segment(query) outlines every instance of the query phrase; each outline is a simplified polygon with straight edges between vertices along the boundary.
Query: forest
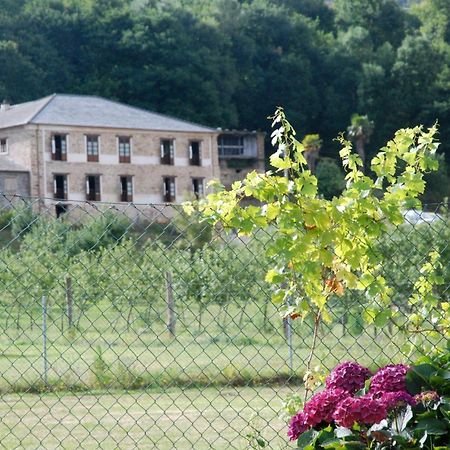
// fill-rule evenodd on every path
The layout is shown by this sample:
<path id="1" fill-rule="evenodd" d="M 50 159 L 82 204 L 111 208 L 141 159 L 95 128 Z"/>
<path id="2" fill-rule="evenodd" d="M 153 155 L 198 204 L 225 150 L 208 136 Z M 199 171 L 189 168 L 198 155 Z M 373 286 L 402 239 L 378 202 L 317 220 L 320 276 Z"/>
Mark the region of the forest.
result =
<path id="1" fill-rule="evenodd" d="M 280 104 L 300 134 L 319 134 L 323 142 L 321 156 L 337 157 L 337 143 L 333 140 L 349 126 L 353 114 L 366 115 L 374 125 L 366 151 L 369 157 L 400 128 L 417 124 L 431 125 L 437 120 L 440 125 L 441 152 L 450 157 L 450 3 L 446 0 L 399 1 L 393 0 L 185 0 L 3 0 L 0 15 L 0 97 L 16 103 L 38 98 L 54 92 L 98 95 L 215 127 L 269 130 L 268 118 Z M 448 194 L 447 169 L 444 160 L 440 174 L 434 181 L 442 198 Z M 427 201 L 440 200 L 432 195 Z"/>

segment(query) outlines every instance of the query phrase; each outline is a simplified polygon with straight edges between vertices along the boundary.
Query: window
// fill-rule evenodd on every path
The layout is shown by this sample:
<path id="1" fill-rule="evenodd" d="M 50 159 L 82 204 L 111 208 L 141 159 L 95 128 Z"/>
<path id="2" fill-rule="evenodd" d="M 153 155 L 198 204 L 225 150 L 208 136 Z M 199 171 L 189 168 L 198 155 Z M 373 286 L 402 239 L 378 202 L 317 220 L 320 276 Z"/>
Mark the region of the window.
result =
<path id="1" fill-rule="evenodd" d="M 163 197 L 165 202 L 174 202 L 176 198 L 175 178 L 173 177 L 164 177 L 163 180 Z"/>
<path id="2" fill-rule="evenodd" d="M 71 205 L 65 204 L 60 203 L 55 205 L 55 213 L 57 218 L 61 217 L 61 216 L 69 211 Z"/>
<path id="3" fill-rule="evenodd" d="M 67 136 L 65 135 L 53 135 L 52 138 L 52 160 L 61 161 L 66 161 L 67 159 Z"/>
<path id="4" fill-rule="evenodd" d="M 220 135 L 218 139 L 218 144 L 219 156 L 239 156 L 244 155 L 244 137 L 240 136 Z"/>
<path id="5" fill-rule="evenodd" d="M 202 197 L 204 194 L 204 182 L 203 178 L 193 178 L 192 181 L 192 185 L 194 194 L 196 198 Z"/>
<path id="6" fill-rule="evenodd" d="M 121 176 L 120 178 L 121 194 L 121 201 L 124 202 L 132 202 L 133 200 L 133 181 L 131 176 Z"/>
<path id="7" fill-rule="evenodd" d="M 3 138 L 1 139 L 0 140 L 0 154 L 4 154 L 8 153 L 8 140 L 7 138 Z"/>
<path id="8" fill-rule="evenodd" d="M 189 147 L 189 159 L 190 165 L 196 166 L 200 166 L 201 164 L 200 143 L 199 141 L 191 141 Z"/>
<path id="9" fill-rule="evenodd" d="M 17 179 L 16 175 L 11 177 L 8 176 L 4 178 L 4 186 L 3 193 L 12 195 L 17 194 L 18 186 Z"/>
<path id="10" fill-rule="evenodd" d="M 118 147 L 119 159 L 119 163 L 130 163 L 131 157 L 131 138 L 129 137 L 118 137 Z"/>
<path id="11" fill-rule="evenodd" d="M 89 201 L 100 201 L 101 199 L 101 193 L 100 176 L 98 175 L 89 175 L 87 176 L 86 177 L 86 199 Z"/>
<path id="12" fill-rule="evenodd" d="M 174 141 L 172 140 L 161 140 L 161 145 L 160 143 L 161 151 L 161 164 L 174 165 Z"/>
<path id="13" fill-rule="evenodd" d="M 53 190 L 54 198 L 56 199 L 67 200 L 68 189 L 67 186 L 67 175 L 61 174 L 55 174 L 53 178 Z"/>
<path id="14" fill-rule="evenodd" d="M 86 135 L 86 145 L 87 161 L 90 162 L 98 162 L 99 160 L 99 137 L 97 136 L 88 135 L 87 137 Z"/>

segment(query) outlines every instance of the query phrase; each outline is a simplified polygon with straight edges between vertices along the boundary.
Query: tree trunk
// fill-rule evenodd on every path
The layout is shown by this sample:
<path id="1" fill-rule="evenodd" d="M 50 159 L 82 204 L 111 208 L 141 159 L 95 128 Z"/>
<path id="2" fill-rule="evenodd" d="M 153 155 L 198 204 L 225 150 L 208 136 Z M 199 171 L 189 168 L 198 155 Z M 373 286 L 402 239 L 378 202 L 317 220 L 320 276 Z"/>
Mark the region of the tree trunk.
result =
<path id="1" fill-rule="evenodd" d="M 362 168 L 364 173 L 365 161 L 365 140 L 363 137 L 356 139 L 356 148 L 357 152 L 361 159 L 363 164 Z"/>

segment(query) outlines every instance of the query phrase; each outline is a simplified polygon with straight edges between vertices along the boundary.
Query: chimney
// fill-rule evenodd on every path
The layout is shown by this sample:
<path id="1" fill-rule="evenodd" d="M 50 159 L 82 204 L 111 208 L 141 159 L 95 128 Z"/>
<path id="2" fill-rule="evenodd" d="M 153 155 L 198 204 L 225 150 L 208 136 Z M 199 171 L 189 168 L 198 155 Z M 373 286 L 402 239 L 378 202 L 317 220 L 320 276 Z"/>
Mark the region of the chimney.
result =
<path id="1" fill-rule="evenodd" d="M 4 111 L 9 110 L 11 106 L 7 100 L 3 100 L 3 101 L 0 106 L 0 111 Z"/>

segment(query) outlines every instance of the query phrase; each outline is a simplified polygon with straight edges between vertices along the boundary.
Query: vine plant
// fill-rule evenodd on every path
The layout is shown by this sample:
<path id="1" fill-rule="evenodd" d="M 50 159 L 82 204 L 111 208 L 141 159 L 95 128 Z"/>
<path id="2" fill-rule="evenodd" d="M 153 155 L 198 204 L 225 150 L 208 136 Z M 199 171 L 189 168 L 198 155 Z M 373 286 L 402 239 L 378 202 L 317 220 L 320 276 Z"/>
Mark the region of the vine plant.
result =
<path id="1" fill-rule="evenodd" d="M 389 227 L 403 224 L 403 210 L 421 207 L 418 197 L 425 189 L 424 173 L 438 169 L 435 154 L 439 144 L 435 140 L 437 126 L 426 129 L 420 126 L 399 130 L 371 161 L 371 170 L 375 175 L 374 180 L 362 172 L 363 163 L 360 156 L 352 152 L 352 145 L 342 135 L 338 138 L 342 146 L 340 155 L 346 174 L 346 187 L 340 196 L 329 200 L 318 197 L 316 178 L 307 167 L 304 145 L 296 138 L 296 132 L 288 121 L 282 108 L 278 108 L 273 118 L 272 144 L 277 148 L 270 160 L 274 170 L 264 174 L 252 172 L 242 181 L 235 182 L 229 191 L 214 182 L 215 190 L 197 205 L 204 219 L 214 223 L 221 223 L 224 228 L 237 230 L 239 234 L 249 236 L 261 229 L 275 229 L 274 238 L 267 247 L 268 256 L 272 257 L 273 263 L 265 278 L 273 287 L 273 301 L 283 306 L 283 314 L 292 318 L 312 319 L 314 326 L 313 340 L 306 364 L 307 375 L 312 374 L 311 367 L 320 321 L 330 322 L 332 318 L 329 302 L 331 296 L 343 294 L 346 289 L 354 289 L 362 291 L 370 303 L 370 314 L 365 315 L 373 322 L 380 315 L 387 319 L 394 310 L 390 303 L 391 290 L 380 271 L 381 257 L 375 249 L 376 242 Z M 186 212 L 194 211 L 193 204 L 188 203 L 184 205 Z M 256 199 L 253 203 L 243 202 L 244 199 Z"/>

